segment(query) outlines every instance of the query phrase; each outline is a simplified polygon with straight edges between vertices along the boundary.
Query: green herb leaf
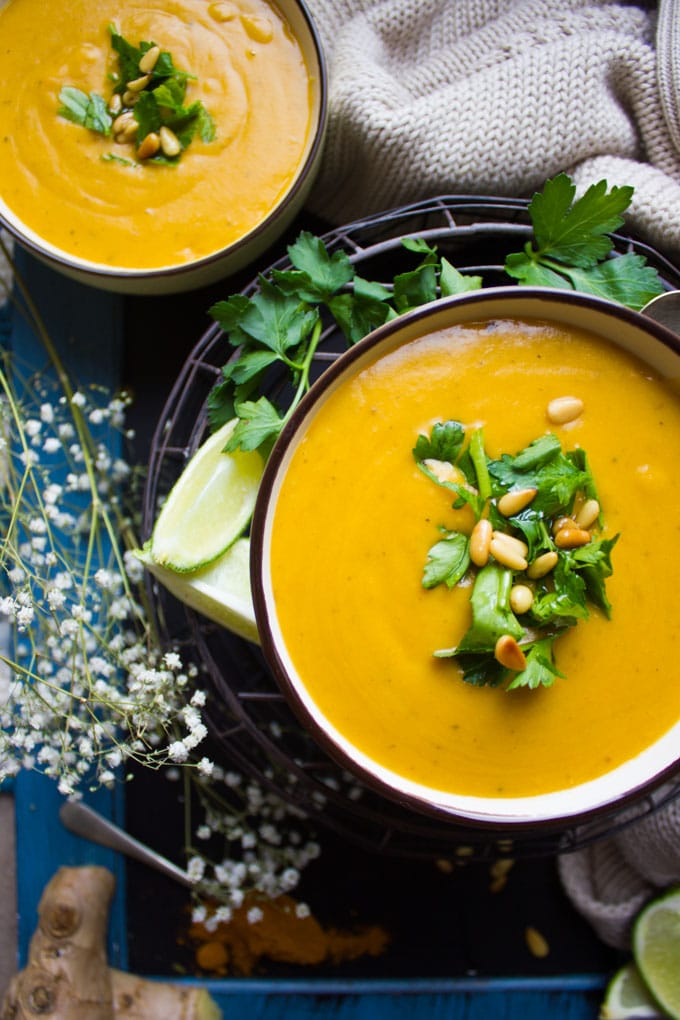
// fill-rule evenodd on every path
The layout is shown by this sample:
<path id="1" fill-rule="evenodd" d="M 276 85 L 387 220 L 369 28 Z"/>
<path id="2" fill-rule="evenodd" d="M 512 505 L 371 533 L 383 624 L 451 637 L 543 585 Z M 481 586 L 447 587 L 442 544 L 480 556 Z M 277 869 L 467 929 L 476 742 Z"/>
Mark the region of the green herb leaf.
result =
<path id="1" fill-rule="evenodd" d="M 442 257 L 440 265 L 440 275 L 439 279 L 440 291 L 441 296 L 445 297 L 481 289 L 483 285 L 483 279 L 481 276 L 461 274 L 446 258 Z"/>
<path id="2" fill-rule="evenodd" d="M 58 113 L 66 119 L 90 130 L 107 136 L 111 135 L 112 120 L 105 101 L 101 96 L 93 93 L 87 94 L 73 86 L 65 86 L 60 90 L 59 100 L 62 105 L 59 108 Z"/>
<path id="3" fill-rule="evenodd" d="M 449 420 L 445 422 L 436 423 L 432 428 L 429 437 L 423 434 L 418 435 L 413 453 L 416 460 L 420 465 L 426 460 L 431 459 L 448 462 L 455 465 L 463 448 L 466 436 L 464 425 L 457 421 Z"/>
<path id="4" fill-rule="evenodd" d="M 326 302 L 354 277 L 354 269 L 346 253 L 340 249 L 330 255 L 322 241 L 307 231 L 302 231 L 295 242 L 287 249 L 292 264 L 303 276 L 297 278 L 297 288 L 302 299 L 311 302 Z"/>
<path id="5" fill-rule="evenodd" d="M 270 447 L 279 433 L 283 423 L 279 412 L 267 398 L 261 397 L 256 401 L 246 401 L 237 405 L 235 409 L 240 419 L 225 449 L 228 453 L 238 449 L 249 451 L 264 447 Z"/>
<path id="6" fill-rule="evenodd" d="M 469 542 L 466 536 L 458 532 L 446 532 L 444 538 L 435 544 L 428 552 L 426 565 L 423 573 L 422 586 L 428 589 L 444 583 L 450 588 L 454 587 L 466 573 L 470 563 L 469 550 Z"/>
<path id="7" fill-rule="evenodd" d="M 512 674 L 512 678 L 506 689 L 509 691 L 521 687 L 535 689 L 541 686 L 550 687 L 558 677 L 564 678 L 564 674 L 557 669 L 554 659 L 554 637 L 547 637 L 533 643 L 528 650 L 525 649 L 527 664 L 524 670 L 516 674 Z"/>
<path id="8" fill-rule="evenodd" d="M 574 201 L 576 189 L 568 175 L 560 174 L 545 183 L 543 191 L 534 195 L 529 205 L 534 237 L 521 252 L 508 255 L 505 262 L 505 271 L 512 277 L 527 285 L 573 289 L 607 298 L 638 309 L 664 289 L 663 284 L 655 270 L 647 266 L 644 257 L 631 253 L 618 257 L 609 258 L 612 248 L 610 234 L 624 223 L 623 214 L 630 204 L 634 189 L 629 186 L 607 188 L 604 180 L 590 186 L 580 198 Z"/>

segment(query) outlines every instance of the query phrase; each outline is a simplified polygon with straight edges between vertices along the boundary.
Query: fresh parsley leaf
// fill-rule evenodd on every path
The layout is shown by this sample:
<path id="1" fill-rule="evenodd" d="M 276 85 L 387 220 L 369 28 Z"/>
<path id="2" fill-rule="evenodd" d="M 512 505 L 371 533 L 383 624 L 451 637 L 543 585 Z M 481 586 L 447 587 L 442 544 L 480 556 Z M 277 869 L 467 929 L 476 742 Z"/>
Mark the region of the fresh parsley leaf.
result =
<path id="1" fill-rule="evenodd" d="M 470 564 L 469 549 L 469 542 L 466 536 L 458 532 L 447 532 L 444 537 L 429 550 L 421 584 L 427 589 L 432 588 L 444 582 L 448 588 L 454 587 L 466 573 Z"/>
<path id="2" fill-rule="evenodd" d="M 393 299 L 396 310 L 401 313 L 435 300 L 437 296 L 437 276 L 434 262 L 427 261 L 415 269 L 398 275 L 394 279 Z"/>
<path id="3" fill-rule="evenodd" d="M 60 106 L 58 112 L 64 118 L 87 129 L 107 136 L 111 136 L 112 119 L 104 99 L 100 96 L 94 93 L 87 94 L 80 89 L 70 86 L 65 86 L 60 90 L 59 95 Z"/>
<path id="4" fill-rule="evenodd" d="M 138 141 L 146 137 L 146 134 L 159 132 L 162 125 L 162 121 L 158 104 L 154 96 L 151 92 L 144 91 L 139 94 L 139 97 L 133 109 L 133 114 L 138 124 L 137 137 Z"/>
<path id="5" fill-rule="evenodd" d="M 283 422 L 278 410 L 267 398 L 261 397 L 256 401 L 246 401 L 237 405 L 235 409 L 240 419 L 225 448 L 225 452 L 232 452 L 238 449 L 245 451 L 249 451 L 264 447 L 265 449 L 270 448 L 281 429 Z"/>
<path id="6" fill-rule="evenodd" d="M 564 678 L 564 674 L 559 671 L 555 664 L 554 657 L 554 637 L 547 637 L 533 643 L 525 652 L 527 663 L 525 670 L 512 675 L 512 678 L 506 689 L 509 691 L 521 687 L 535 689 L 541 686 L 550 687 L 558 677 Z"/>
<path id="7" fill-rule="evenodd" d="M 303 276 L 298 278 L 298 289 L 303 300 L 310 301 L 326 302 L 354 277 L 354 269 L 346 253 L 340 249 L 330 255 L 321 239 L 306 231 L 302 231 L 293 244 L 288 247 L 288 252 L 291 263 Z"/>
<path id="8" fill-rule="evenodd" d="M 464 425 L 457 421 L 449 420 L 444 422 L 435 423 L 431 430 L 429 437 L 423 434 L 418 435 L 413 453 L 416 460 L 420 465 L 426 460 L 431 459 L 448 462 L 455 465 L 462 451 L 466 436 Z"/>
<path id="9" fill-rule="evenodd" d="M 633 253 L 611 258 L 612 242 L 609 235 L 624 223 L 623 214 L 630 204 L 634 189 L 629 186 L 607 188 L 604 180 L 590 186 L 580 198 L 574 201 L 576 188 L 567 174 L 560 174 L 546 182 L 542 192 L 536 193 L 528 206 L 533 229 L 533 241 L 529 241 L 521 252 L 508 254 L 504 270 L 512 277 L 527 285 L 572 289 L 601 296 L 638 309 L 664 289 L 663 284 L 655 270 L 647 265 L 644 258 Z"/>
<path id="10" fill-rule="evenodd" d="M 100 158 L 103 162 L 112 162 L 123 166 L 135 168 L 139 166 L 139 164 L 132 160 L 127 159 L 112 152 L 108 152 L 101 155 Z"/>
<path id="11" fill-rule="evenodd" d="M 329 299 L 328 306 L 337 324 L 350 345 L 356 343 L 374 329 L 395 318 L 397 314 L 388 302 L 392 294 L 380 284 L 374 284 L 355 275 L 353 292 L 337 294 Z"/>
<path id="12" fill-rule="evenodd" d="M 483 285 L 483 277 L 474 275 L 465 275 L 459 272 L 446 258 L 442 257 L 440 261 L 440 274 L 439 278 L 440 292 L 441 296 L 445 297 L 481 289 Z"/>

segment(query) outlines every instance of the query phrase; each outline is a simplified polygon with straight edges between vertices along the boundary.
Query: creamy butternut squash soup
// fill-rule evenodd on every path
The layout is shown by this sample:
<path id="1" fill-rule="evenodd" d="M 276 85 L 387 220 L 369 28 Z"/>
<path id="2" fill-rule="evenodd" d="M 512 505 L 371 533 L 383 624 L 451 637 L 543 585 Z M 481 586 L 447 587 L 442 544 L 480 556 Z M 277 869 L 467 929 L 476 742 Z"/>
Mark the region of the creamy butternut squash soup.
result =
<path id="1" fill-rule="evenodd" d="M 680 402 L 676 394 L 633 356 L 584 332 L 541 322 L 501 321 L 448 328 L 408 343 L 368 365 L 328 395 L 293 452 L 277 495 L 271 530 L 271 583 L 276 615 L 288 655 L 315 704 L 342 736 L 371 760 L 416 784 L 473 797 L 522 798 L 574 787 L 607 773 L 657 740 L 680 719 L 676 656 L 680 638 L 677 590 L 680 562 L 678 508 L 680 501 Z M 555 662 L 561 674 L 550 687 L 517 690 L 466 683 L 456 659 L 434 657 L 433 651 L 457 645 L 471 624 L 470 582 L 425 589 L 422 566 L 439 528 L 471 531 L 469 508 L 453 509 L 454 495 L 424 476 L 411 454 L 419 436 L 446 419 L 457 419 L 471 431 L 481 426 L 489 458 L 517 453 L 538 437 L 553 432 L 566 451 L 585 450 L 597 488 L 604 537 L 620 535 L 612 554 L 613 574 L 606 580 L 612 618 L 596 607 L 555 642 Z M 579 412 L 563 423 L 548 418 L 550 402 L 568 395 L 583 403 Z"/>
<path id="2" fill-rule="evenodd" d="M 312 117 L 312 86 L 301 48 L 277 8 L 264 0 L 99 0 L 76 0 L 66 6 L 41 0 L 10 0 L 0 8 L 0 195 L 11 212 L 40 238 L 70 255 L 105 266 L 146 269 L 184 264 L 212 253 L 241 238 L 263 220 L 287 192 L 308 150 Z M 105 113 L 120 73 L 119 55 L 112 49 L 110 25 L 132 46 L 152 42 L 171 57 L 176 68 L 187 73 L 185 107 L 200 102 L 214 124 L 214 133 L 198 131 L 178 160 L 171 144 L 166 163 L 148 157 L 157 153 L 132 147 L 121 130 L 105 134 L 72 122 L 59 112 L 65 87 L 103 98 Z M 131 81 L 137 89 L 145 76 L 143 66 Z"/>

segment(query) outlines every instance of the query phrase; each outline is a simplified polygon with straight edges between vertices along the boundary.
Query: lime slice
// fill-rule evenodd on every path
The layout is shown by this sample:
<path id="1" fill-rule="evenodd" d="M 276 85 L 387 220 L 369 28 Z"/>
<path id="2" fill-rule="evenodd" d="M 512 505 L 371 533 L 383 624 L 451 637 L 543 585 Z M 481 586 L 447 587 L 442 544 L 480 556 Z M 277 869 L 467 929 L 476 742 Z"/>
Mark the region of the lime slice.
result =
<path id="1" fill-rule="evenodd" d="M 664 1015 L 653 999 L 643 980 L 635 964 L 631 962 L 619 969 L 607 986 L 605 998 L 600 1011 L 600 1020 L 625 1020 L 625 1018 L 638 1018 L 642 1020 L 646 1018 L 662 1018 Z"/>
<path id="2" fill-rule="evenodd" d="M 639 914 L 633 929 L 633 953 L 639 972 L 655 998 L 671 1017 L 680 1020 L 680 889 L 675 889 L 651 901 Z"/>
<path id="3" fill-rule="evenodd" d="M 155 562 L 147 549 L 137 551 L 137 555 L 150 571 L 169 592 L 188 606 L 239 636 L 255 643 L 259 643 L 249 579 L 249 562 L 250 542 L 248 538 L 240 537 L 217 560 L 202 569 L 190 573 L 171 570 Z"/>
<path id="4" fill-rule="evenodd" d="M 224 447 L 234 430 L 237 418 L 223 426 L 203 443 L 192 456 L 166 499 L 155 523 L 149 546 L 150 554 L 154 562 L 178 572 L 194 571 L 216 560 L 243 532 L 251 518 L 263 468 L 262 458 L 258 452 L 242 452 L 224 453 Z"/>

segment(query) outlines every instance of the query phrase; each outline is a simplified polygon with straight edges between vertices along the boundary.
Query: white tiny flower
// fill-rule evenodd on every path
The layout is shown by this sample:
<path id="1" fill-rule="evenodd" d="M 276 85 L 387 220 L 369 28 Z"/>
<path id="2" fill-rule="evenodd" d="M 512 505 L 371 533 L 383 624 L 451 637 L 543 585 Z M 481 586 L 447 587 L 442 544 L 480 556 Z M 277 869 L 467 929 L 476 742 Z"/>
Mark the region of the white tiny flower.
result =
<path id="1" fill-rule="evenodd" d="M 204 859 L 198 856 L 194 856 L 189 861 L 187 865 L 187 871 L 190 881 L 196 883 L 200 881 L 203 877 L 205 869 L 205 863 Z"/>
<path id="2" fill-rule="evenodd" d="M 259 922 L 263 919 L 264 915 L 262 910 L 258 907 L 253 907 L 248 910 L 247 915 L 247 919 L 250 924 L 254 924 Z"/>
<path id="3" fill-rule="evenodd" d="M 52 454 L 57 453 L 61 446 L 60 441 L 55 437 L 47 437 L 44 442 L 42 448 L 45 453 Z"/>
<path id="4" fill-rule="evenodd" d="M 175 741 L 169 745 L 168 750 L 169 757 L 173 762 L 182 763 L 186 761 L 188 757 L 188 751 L 185 745 L 182 741 Z"/>
<path id="5" fill-rule="evenodd" d="M 81 408 L 86 405 L 86 399 L 85 395 L 80 392 L 73 393 L 72 401 L 73 405 Z"/>
<path id="6" fill-rule="evenodd" d="M 177 652 L 166 652 L 163 658 L 163 662 L 166 667 L 171 670 L 175 670 L 181 668 L 182 664 L 181 658 Z"/>
<path id="7" fill-rule="evenodd" d="M 212 832 L 211 828 L 205 824 L 198 827 L 196 831 L 196 837 L 201 840 L 207 840 L 211 838 Z"/>
<path id="8" fill-rule="evenodd" d="M 232 918 L 232 911 L 230 907 L 226 906 L 219 906 L 214 916 L 219 923 L 228 923 Z"/>
<path id="9" fill-rule="evenodd" d="M 192 922 L 196 924 L 200 924 L 204 922 L 207 916 L 207 911 L 204 905 L 201 905 L 194 907 L 191 917 L 192 917 Z"/>
<path id="10" fill-rule="evenodd" d="M 48 403 L 43 403 L 40 407 L 40 416 L 42 421 L 48 424 L 52 423 L 54 419 L 54 409 L 52 405 Z"/>
<path id="11" fill-rule="evenodd" d="M 207 757 L 203 757 L 198 763 L 197 767 L 200 774 L 207 777 L 211 776 L 214 768 L 214 764 Z"/>
<path id="12" fill-rule="evenodd" d="M 302 919 L 310 917 L 311 913 L 309 906 L 305 903 L 296 903 L 295 913 L 298 918 Z"/>

